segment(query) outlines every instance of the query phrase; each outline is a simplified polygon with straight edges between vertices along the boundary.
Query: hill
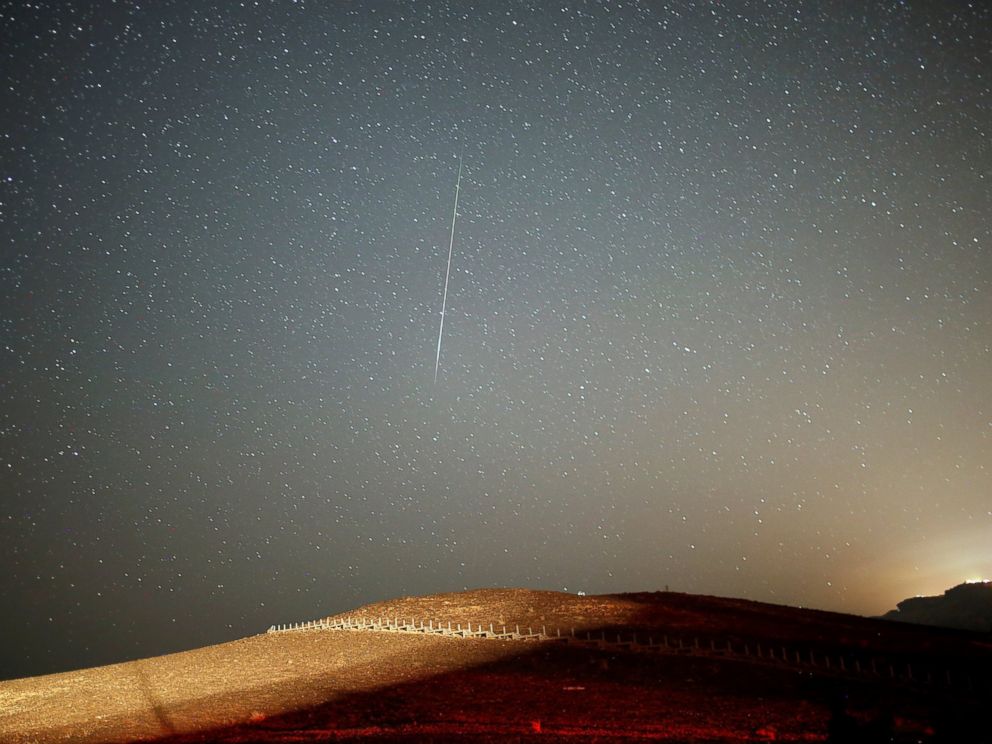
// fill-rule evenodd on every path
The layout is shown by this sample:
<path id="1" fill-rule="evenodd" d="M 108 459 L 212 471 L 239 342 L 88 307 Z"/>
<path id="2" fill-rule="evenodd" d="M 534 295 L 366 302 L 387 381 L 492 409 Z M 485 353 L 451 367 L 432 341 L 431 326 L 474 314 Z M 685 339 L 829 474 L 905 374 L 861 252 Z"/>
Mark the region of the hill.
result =
<path id="1" fill-rule="evenodd" d="M 883 615 L 885 619 L 917 624 L 992 633 L 992 582 L 985 581 L 961 584 L 947 590 L 941 596 L 929 596 L 909 598 L 898 603 L 897 608 Z"/>
<path id="2" fill-rule="evenodd" d="M 961 737 L 962 727 L 976 722 L 992 653 L 987 637 L 740 600 L 669 593 L 586 596 L 513 589 L 494 589 L 392 600 L 324 619 L 325 628 L 271 633 L 183 653 L 67 673 L 0 683 L 0 741 L 13 742 L 77 741 L 252 742 L 382 740 L 556 741 L 641 740 L 686 742 L 824 741 L 830 728 L 889 729 L 896 741 L 981 740 Z M 544 637 L 546 641 L 484 639 L 490 625 L 511 635 Z M 455 637 L 447 632 L 449 622 L 455 634 L 471 623 L 476 637 Z"/>

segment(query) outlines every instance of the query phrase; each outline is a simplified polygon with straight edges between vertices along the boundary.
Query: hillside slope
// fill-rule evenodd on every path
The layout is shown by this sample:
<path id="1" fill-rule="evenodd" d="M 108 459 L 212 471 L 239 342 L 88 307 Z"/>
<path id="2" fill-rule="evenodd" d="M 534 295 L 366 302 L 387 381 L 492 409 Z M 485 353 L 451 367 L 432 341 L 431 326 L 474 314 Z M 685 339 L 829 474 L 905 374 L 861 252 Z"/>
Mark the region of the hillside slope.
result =
<path id="1" fill-rule="evenodd" d="M 938 686 L 924 688 L 887 679 L 842 677 L 834 669 L 769 664 L 766 660 L 699 655 L 688 648 L 663 656 L 569 647 L 563 644 L 452 638 L 432 635 L 339 630 L 270 633 L 183 653 L 67 673 L 0 683 L 0 740 L 7 742 L 118 742 L 148 740 L 178 742 L 261 742 L 377 739 L 395 741 L 450 740 L 645 740 L 682 742 L 823 741 L 831 721 L 841 715 L 867 726 L 870 719 L 892 713 L 896 740 L 919 741 L 950 720 L 967 720 L 955 698 Z M 497 589 L 398 599 L 355 609 L 348 617 L 402 616 L 437 623 L 473 623 L 576 628 L 578 632 L 649 632 L 748 642 L 805 644 L 821 653 L 853 649 L 862 654 L 889 654 L 916 664 L 936 661 L 988 666 L 992 651 L 979 637 L 849 616 L 728 599 L 668 593 L 586 596 L 515 589 Z"/>

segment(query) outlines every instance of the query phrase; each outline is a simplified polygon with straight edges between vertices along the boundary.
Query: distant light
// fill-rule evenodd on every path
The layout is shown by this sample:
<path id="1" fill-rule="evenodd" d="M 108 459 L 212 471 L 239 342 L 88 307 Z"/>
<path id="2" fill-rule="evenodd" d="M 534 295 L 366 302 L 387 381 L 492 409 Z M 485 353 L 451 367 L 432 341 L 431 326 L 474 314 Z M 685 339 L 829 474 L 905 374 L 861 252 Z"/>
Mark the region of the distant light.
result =
<path id="1" fill-rule="evenodd" d="M 979 584 L 990 583 L 991 579 L 971 579 L 964 582 L 967 584 Z"/>

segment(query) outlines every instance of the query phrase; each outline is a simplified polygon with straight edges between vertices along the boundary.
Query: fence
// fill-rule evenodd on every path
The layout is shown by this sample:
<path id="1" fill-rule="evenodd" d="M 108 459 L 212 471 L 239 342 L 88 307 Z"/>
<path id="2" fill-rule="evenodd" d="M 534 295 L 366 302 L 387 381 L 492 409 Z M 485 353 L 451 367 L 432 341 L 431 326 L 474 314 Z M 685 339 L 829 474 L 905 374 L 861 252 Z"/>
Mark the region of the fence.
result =
<path id="1" fill-rule="evenodd" d="M 641 631 L 583 631 L 540 628 L 487 624 L 438 623 L 416 619 L 352 617 L 270 626 L 268 633 L 315 630 L 372 631 L 511 641 L 535 641 L 608 651 L 677 655 L 728 660 L 791 668 L 821 675 L 891 681 L 930 689 L 941 688 L 954 692 L 975 693 L 988 687 L 988 679 L 977 685 L 971 672 L 959 668 L 939 667 L 925 660 L 866 654 L 859 651 L 829 651 L 786 644 L 773 644 L 727 639 L 678 636 L 663 633 L 651 634 Z"/>

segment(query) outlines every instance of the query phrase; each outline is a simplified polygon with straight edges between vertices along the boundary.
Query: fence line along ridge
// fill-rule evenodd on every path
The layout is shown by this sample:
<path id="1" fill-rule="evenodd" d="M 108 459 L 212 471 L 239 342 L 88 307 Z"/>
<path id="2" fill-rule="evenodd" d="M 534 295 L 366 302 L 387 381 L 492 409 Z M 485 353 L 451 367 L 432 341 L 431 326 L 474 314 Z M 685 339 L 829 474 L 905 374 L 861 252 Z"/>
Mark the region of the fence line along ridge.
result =
<path id="1" fill-rule="evenodd" d="M 911 684 L 970 692 L 976 692 L 973 677 L 960 671 L 886 657 L 846 651 L 827 652 L 793 645 L 760 643 L 726 639 L 702 639 L 629 631 L 583 631 L 540 628 L 487 624 L 439 622 L 412 619 L 346 616 L 340 619 L 328 619 L 270 626 L 267 633 L 319 630 L 366 631 L 436 635 L 448 637 L 555 643 L 607 651 L 666 654 L 714 658 L 797 668 L 835 676 L 884 679 Z"/>

